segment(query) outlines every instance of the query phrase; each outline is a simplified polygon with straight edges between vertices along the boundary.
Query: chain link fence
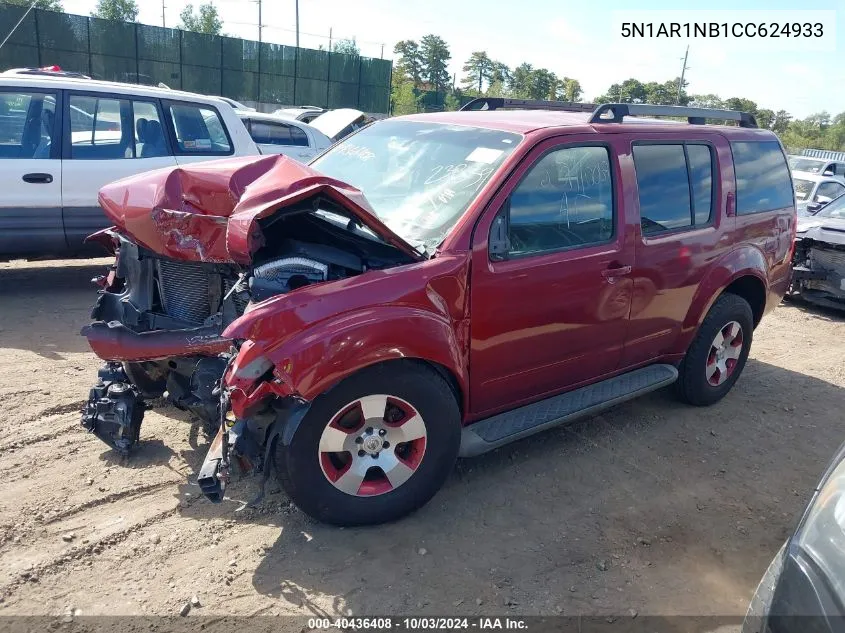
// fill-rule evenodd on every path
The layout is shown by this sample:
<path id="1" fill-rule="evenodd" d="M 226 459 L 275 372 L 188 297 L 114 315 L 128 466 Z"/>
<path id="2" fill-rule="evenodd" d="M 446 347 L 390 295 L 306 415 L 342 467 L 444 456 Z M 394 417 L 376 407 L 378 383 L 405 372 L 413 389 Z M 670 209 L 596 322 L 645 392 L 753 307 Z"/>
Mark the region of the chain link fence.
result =
<path id="1" fill-rule="evenodd" d="M 152 85 L 163 83 L 171 88 L 212 95 L 220 95 L 244 102 L 292 105 L 311 105 L 332 108 L 354 108 L 373 113 L 387 113 L 389 108 L 392 62 L 385 60 L 184 31 L 134 23 L 127 23 L 37 9 L 28 14 L 0 51 L 0 69 L 57 65 L 64 70 L 80 72 L 97 79 Z M 0 42 L 25 13 L 26 7 L 0 3 Z"/>

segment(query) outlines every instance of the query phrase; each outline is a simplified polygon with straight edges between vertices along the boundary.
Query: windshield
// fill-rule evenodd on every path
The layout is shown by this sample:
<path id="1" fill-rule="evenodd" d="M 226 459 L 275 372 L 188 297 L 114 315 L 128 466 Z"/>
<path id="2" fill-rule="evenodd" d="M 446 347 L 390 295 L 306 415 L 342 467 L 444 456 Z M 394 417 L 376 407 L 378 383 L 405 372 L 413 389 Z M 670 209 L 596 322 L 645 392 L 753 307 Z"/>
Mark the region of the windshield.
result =
<path id="1" fill-rule="evenodd" d="M 796 201 L 802 201 L 807 200 L 813 189 L 814 182 L 812 181 L 801 179 L 794 179 L 793 182 Z"/>
<path id="2" fill-rule="evenodd" d="M 347 183 L 361 190 L 382 222 L 411 245 L 431 252 L 444 238 L 468 207 L 478 192 L 523 138 L 518 134 L 472 127 L 394 120 L 374 124 L 336 145 L 310 164 L 325 175 Z"/>
<path id="3" fill-rule="evenodd" d="M 815 159 L 801 158 L 794 158 L 790 159 L 790 168 L 794 171 L 803 171 L 813 173 L 820 173 L 826 162 L 822 160 Z"/>
<path id="4" fill-rule="evenodd" d="M 845 219 L 845 195 L 843 195 L 831 202 L 820 210 L 814 217 L 824 217 L 836 219 Z"/>

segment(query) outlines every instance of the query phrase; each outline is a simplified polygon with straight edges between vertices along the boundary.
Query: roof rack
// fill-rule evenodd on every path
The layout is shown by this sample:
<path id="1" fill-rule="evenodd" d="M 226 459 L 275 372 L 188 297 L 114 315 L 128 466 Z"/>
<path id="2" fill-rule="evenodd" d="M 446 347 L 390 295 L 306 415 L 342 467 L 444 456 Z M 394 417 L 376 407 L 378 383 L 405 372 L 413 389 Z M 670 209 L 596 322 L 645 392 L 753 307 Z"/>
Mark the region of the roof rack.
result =
<path id="1" fill-rule="evenodd" d="M 622 123 L 624 116 L 653 116 L 686 117 L 689 124 L 704 124 L 706 119 L 714 119 L 738 122 L 740 127 L 751 128 L 758 128 L 755 117 L 749 113 L 731 110 L 662 105 L 613 103 L 599 105 L 593 113 L 589 121 L 591 123 Z"/>
<path id="2" fill-rule="evenodd" d="M 575 112 L 593 112 L 596 108 L 595 104 L 559 101 L 518 99 L 495 97 L 480 97 L 472 100 L 461 107 L 460 111 L 488 111 L 500 109 L 522 109 L 545 110 L 555 110 Z"/>
<path id="3" fill-rule="evenodd" d="M 493 97 L 480 97 L 470 101 L 460 108 L 461 111 L 488 111 L 500 109 L 525 109 L 554 110 L 576 112 L 591 112 L 590 123 L 621 123 L 625 116 L 658 116 L 687 118 L 689 124 L 704 124 L 706 119 L 736 121 L 740 127 L 753 128 L 758 127 L 755 117 L 749 113 L 731 110 L 662 105 L 617 103 L 610 103 L 599 105 L 584 103 L 557 101 L 517 99 Z"/>

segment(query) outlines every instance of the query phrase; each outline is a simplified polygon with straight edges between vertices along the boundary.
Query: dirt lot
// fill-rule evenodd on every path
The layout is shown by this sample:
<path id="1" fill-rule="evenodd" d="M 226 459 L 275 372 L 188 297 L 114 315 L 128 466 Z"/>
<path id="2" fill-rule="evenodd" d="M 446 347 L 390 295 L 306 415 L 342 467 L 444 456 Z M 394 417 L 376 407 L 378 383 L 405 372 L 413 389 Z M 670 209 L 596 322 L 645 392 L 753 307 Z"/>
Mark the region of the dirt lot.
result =
<path id="1" fill-rule="evenodd" d="M 749 364 L 737 386 L 723 402 L 706 410 L 677 404 L 669 393 L 659 392 L 596 417 L 460 464 L 445 487 L 422 511 L 395 524 L 367 529 L 337 529 L 317 524 L 295 509 L 276 489 L 257 510 L 238 511 L 239 501 L 255 494 L 255 481 L 237 481 L 229 491 L 235 498 L 216 506 L 200 498 L 192 479 L 204 456 L 207 439 L 183 412 L 161 405 L 148 413 L 142 428 L 142 446 L 126 463 L 78 426 L 78 412 L 99 364 L 79 334 L 95 293 L 88 282 L 107 260 L 0 264 L 0 401 L 4 415 L 0 439 L 0 470 L 4 484 L 0 507 L 0 614 L 60 614 L 75 608 L 86 614 L 175 614 L 193 594 L 202 602 L 191 614 L 627 614 L 742 614 L 762 571 L 795 522 L 811 489 L 845 434 L 841 423 L 845 382 L 843 317 L 798 305 L 783 305 L 757 330 Z"/>

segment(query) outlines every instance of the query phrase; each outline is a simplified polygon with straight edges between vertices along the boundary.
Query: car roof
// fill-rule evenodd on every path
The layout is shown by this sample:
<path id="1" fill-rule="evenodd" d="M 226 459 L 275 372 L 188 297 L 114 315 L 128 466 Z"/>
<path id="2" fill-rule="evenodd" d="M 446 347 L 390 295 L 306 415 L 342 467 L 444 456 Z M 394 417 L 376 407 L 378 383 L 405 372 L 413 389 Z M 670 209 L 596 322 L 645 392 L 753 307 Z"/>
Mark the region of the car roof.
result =
<path id="1" fill-rule="evenodd" d="M 29 75 L 0 75 L 0 86 L 28 88 L 51 89 L 64 89 L 151 97 L 188 100 L 213 105 L 218 105 L 226 102 L 216 97 L 166 88 L 127 83 L 53 76 Z"/>
<path id="2" fill-rule="evenodd" d="M 792 173 L 793 178 L 797 178 L 805 180 L 815 181 L 819 182 L 826 181 L 836 182 L 842 185 L 842 180 L 838 178 L 830 176 L 825 176 L 818 173 L 805 171 L 793 170 Z"/>
<path id="3" fill-rule="evenodd" d="M 628 117 L 621 123 L 589 123 L 592 113 L 586 112 L 570 112 L 555 110 L 502 110 L 498 110 L 444 112 L 413 114 L 393 118 L 404 120 L 478 127 L 525 134 L 541 130 L 565 129 L 566 133 L 614 133 L 633 132 L 642 133 L 644 125 L 649 125 L 649 131 L 679 132 L 685 129 L 702 130 L 720 133 L 730 138 L 751 138 L 761 135 L 775 139 L 775 134 L 767 130 L 720 125 L 695 125 L 672 120 L 637 117 Z"/>

